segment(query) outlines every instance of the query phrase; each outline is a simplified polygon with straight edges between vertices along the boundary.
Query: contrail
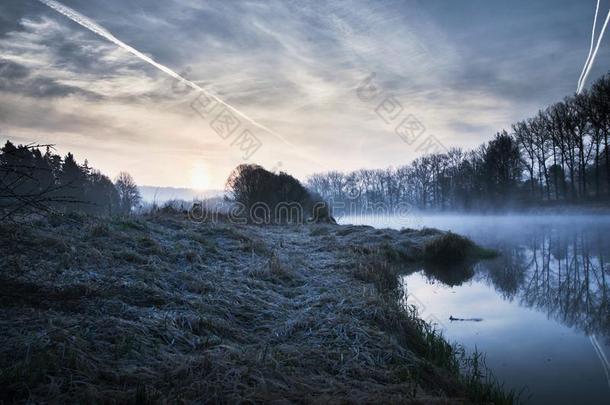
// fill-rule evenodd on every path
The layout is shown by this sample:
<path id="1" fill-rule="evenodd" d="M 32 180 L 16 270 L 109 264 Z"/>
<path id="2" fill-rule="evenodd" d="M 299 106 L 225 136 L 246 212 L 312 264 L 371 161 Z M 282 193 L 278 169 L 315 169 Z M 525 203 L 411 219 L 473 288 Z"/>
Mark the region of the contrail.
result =
<path id="1" fill-rule="evenodd" d="M 588 64 L 585 64 L 586 69 L 580 81 L 578 86 L 577 93 L 580 94 L 584 88 L 587 79 L 597 55 L 600 46 L 608 24 L 610 20 L 610 11 L 609 11 L 600 32 L 595 48 L 593 52 L 587 60 Z M 597 9 L 596 11 L 596 16 L 594 22 L 594 30 L 595 28 L 595 23 L 597 19 Z M 598 1 L 598 7 L 599 5 L 599 0 Z"/>
<path id="2" fill-rule="evenodd" d="M 589 338 L 601 362 L 605 372 L 609 387 L 610 387 L 610 364 L 602 348 L 599 344 L 595 335 L 593 333 Z"/>
<path id="3" fill-rule="evenodd" d="M 584 66 L 583 67 L 581 74 L 578 81 L 577 90 L 581 88 L 582 79 L 589 64 L 594 45 L 595 39 L 596 24 L 598 16 L 600 1 L 601 0 L 597 0 L 596 10 L 595 13 L 592 31 L 591 38 L 590 49 Z"/>
<path id="4" fill-rule="evenodd" d="M 591 70 L 596 57 L 608 24 L 610 20 L 610 10 L 606 17 L 605 21 L 603 25 L 594 51 L 592 55 L 591 60 L 583 78 L 579 92 L 580 93 L 583 89 L 589 74 Z"/>
<path id="5" fill-rule="evenodd" d="M 291 146 L 296 147 L 283 136 L 263 125 L 255 121 L 234 107 L 230 105 L 191 81 L 184 78 L 168 67 L 161 64 L 134 48 L 121 41 L 104 28 L 87 17 L 71 8 L 64 5 L 54 0 L 38 0 L 42 3 L 91 31 L 124 49 L 130 53 L 172 77 L 178 80 L 185 85 L 195 90 L 202 92 L 215 100 L 255 126 L 263 130 L 281 140 Z"/>

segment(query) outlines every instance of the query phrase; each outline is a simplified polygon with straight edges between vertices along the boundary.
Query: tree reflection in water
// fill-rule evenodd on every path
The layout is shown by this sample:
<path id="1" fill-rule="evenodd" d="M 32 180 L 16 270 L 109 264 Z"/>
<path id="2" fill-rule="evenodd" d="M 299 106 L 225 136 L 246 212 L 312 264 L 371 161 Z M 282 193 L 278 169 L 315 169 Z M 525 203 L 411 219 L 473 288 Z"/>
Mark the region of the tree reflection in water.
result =
<path id="1" fill-rule="evenodd" d="M 544 312 L 550 317 L 568 326 L 578 328 L 588 333 L 603 336 L 610 345 L 610 307 L 608 299 L 608 262 L 610 255 L 610 240 L 607 227 L 563 228 L 541 226 L 526 230 L 520 237 L 520 242 L 508 238 L 496 244 L 495 248 L 501 251 L 501 255 L 494 260 L 481 262 L 476 265 L 477 278 L 481 277 L 491 284 L 506 300 L 517 300 L 521 304 Z"/>
<path id="2" fill-rule="evenodd" d="M 475 274 L 474 263 L 464 263 L 457 265 L 443 265 L 428 263 L 423 265 L 424 274 L 430 279 L 437 280 L 450 287 L 458 286 L 471 279 Z"/>

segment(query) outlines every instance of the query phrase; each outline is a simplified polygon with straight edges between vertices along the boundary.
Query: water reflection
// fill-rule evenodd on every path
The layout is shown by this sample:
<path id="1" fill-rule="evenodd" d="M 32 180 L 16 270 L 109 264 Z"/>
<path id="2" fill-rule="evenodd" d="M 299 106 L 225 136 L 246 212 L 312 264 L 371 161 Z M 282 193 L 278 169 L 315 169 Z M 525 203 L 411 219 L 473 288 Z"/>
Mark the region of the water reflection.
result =
<path id="1" fill-rule="evenodd" d="M 468 263 L 453 266 L 432 264 L 425 264 L 423 267 L 424 274 L 430 279 L 437 280 L 449 286 L 459 286 L 472 278 L 475 274 L 474 263 Z"/>
<path id="2" fill-rule="evenodd" d="M 590 334 L 594 333 L 604 337 L 610 343 L 610 307 L 608 299 L 608 267 L 607 258 L 610 247 L 609 232 L 601 227 L 583 229 L 547 227 L 543 226 L 532 229 L 520 238 L 520 243 L 508 240 L 494 246 L 502 252 L 501 256 L 491 261 L 482 262 L 477 265 L 477 273 L 482 275 L 506 300 L 517 300 L 521 304 L 544 312 L 553 319 L 571 327 L 576 327 Z"/>
<path id="3" fill-rule="evenodd" d="M 441 215 L 416 218 L 347 218 L 343 222 L 399 229 L 426 226 L 467 235 L 480 245 L 497 249 L 502 254 L 494 260 L 480 262 L 473 267 L 457 268 L 453 273 L 430 267 L 414 269 L 403 276 L 406 295 L 421 312 L 422 318 L 437 324 L 448 339 L 472 350 L 476 349 L 486 354 L 487 364 L 506 386 L 519 392 L 525 388 L 524 399 L 533 404 L 607 404 L 610 393 L 610 367 L 606 358 L 610 357 L 610 320 L 608 296 L 610 249 L 610 217 L 562 216 L 462 216 Z M 482 318 L 482 322 L 464 321 L 451 321 L 451 318 L 467 319 Z"/>

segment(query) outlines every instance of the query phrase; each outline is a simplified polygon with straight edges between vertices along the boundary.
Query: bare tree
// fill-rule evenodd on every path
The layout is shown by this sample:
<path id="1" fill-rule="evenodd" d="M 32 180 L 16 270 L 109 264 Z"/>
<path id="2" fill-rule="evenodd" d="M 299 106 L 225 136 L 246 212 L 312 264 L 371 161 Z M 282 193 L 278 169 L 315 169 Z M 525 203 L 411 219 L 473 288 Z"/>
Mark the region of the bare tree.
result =
<path id="1" fill-rule="evenodd" d="M 569 97 L 537 113 L 535 117 L 512 124 L 512 134 L 501 131 L 495 139 L 470 152 L 451 151 L 447 153 L 421 156 L 408 165 L 382 170 L 363 169 L 344 174 L 333 172 L 312 176 L 310 183 L 316 191 L 332 195 L 335 201 L 345 201 L 347 197 L 344 184 L 356 185 L 359 196 L 351 200 L 363 206 L 382 203 L 391 208 L 400 203 L 413 204 L 422 208 L 446 209 L 465 208 L 492 208 L 511 199 L 517 204 L 538 204 L 552 201 L 581 202 L 589 200 L 591 196 L 610 198 L 610 146 L 608 140 L 610 129 L 610 73 L 597 81 L 589 91 Z"/>
<path id="2" fill-rule="evenodd" d="M 115 186 L 119 195 L 120 205 L 120 212 L 125 215 L 130 214 L 134 208 L 137 208 L 140 204 L 142 199 L 138 188 L 134 180 L 130 174 L 126 172 L 120 172 L 115 181 Z"/>
<path id="3" fill-rule="evenodd" d="M 610 131 L 610 75 L 606 75 L 599 80 L 592 86 L 590 94 L 591 121 L 593 129 L 593 134 L 596 145 L 596 187 L 599 188 L 600 178 L 603 174 L 606 177 L 606 193 L 610 197 L 610 150 L 608 140 L 608 135 Z M 600 159 L 605 167 L 605 171 L 603 173 L 599 166 Z M 602 140 L 604 145 L 603 152 L 603 157 L 599 151 Z"/>
<path id="4" fill-rule="evenodd" d="M 535 149 L 531 132 L 531 128 L 526 121 L 520 121 L 513 125 L 512 127 L 515 139 L 521 150 L 521 160 L 529 175 L 529 178 L 531 190 L 531 198 L 534 198 L 535 194 L 535 186 L 534 175 L 536 167 L 536 158 Z"/>

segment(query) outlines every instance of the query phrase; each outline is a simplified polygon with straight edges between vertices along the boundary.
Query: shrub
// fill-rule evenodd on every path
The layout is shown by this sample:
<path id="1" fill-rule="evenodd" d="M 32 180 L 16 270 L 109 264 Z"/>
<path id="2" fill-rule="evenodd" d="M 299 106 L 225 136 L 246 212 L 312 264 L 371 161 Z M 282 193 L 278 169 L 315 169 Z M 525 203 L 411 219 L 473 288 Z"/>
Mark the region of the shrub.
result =
<path id="1" fill-rule="evenodd" d="M 451 264 L 462 263 L 470 259 L 476 259 L 496 257 L 497 253 L 493 250 L 481 248 L 468 238 L 456 234 L 451 232 L 447 232 L 429 241 L 424 247 L 423 255 L 425 260 L 430 262 L 442 264 Z"/>
<path id="2" fill-rule="evenodd" d="M 242 205 L 246 209 L 241 214 L 250 222 L 258 224 L 277 224 L 315 222 L 334 222 L 328 205 L 317 195 L 310 193 L 298 180 L 284 172 L 277 174 L 270 172 L 258 165 L 242 164 L 233 171 L 226 183 L 227 191 L 234 201 Z"/>
<path id="3" fill-rule="evenodd" d="M 465 261 L 471 253 L 475 245 L 470 239 L 450 232 L 437 237 L 429 241 L 424 247 L 424 259 L 428 261 L 440 263 L 453 263 Z"/>

